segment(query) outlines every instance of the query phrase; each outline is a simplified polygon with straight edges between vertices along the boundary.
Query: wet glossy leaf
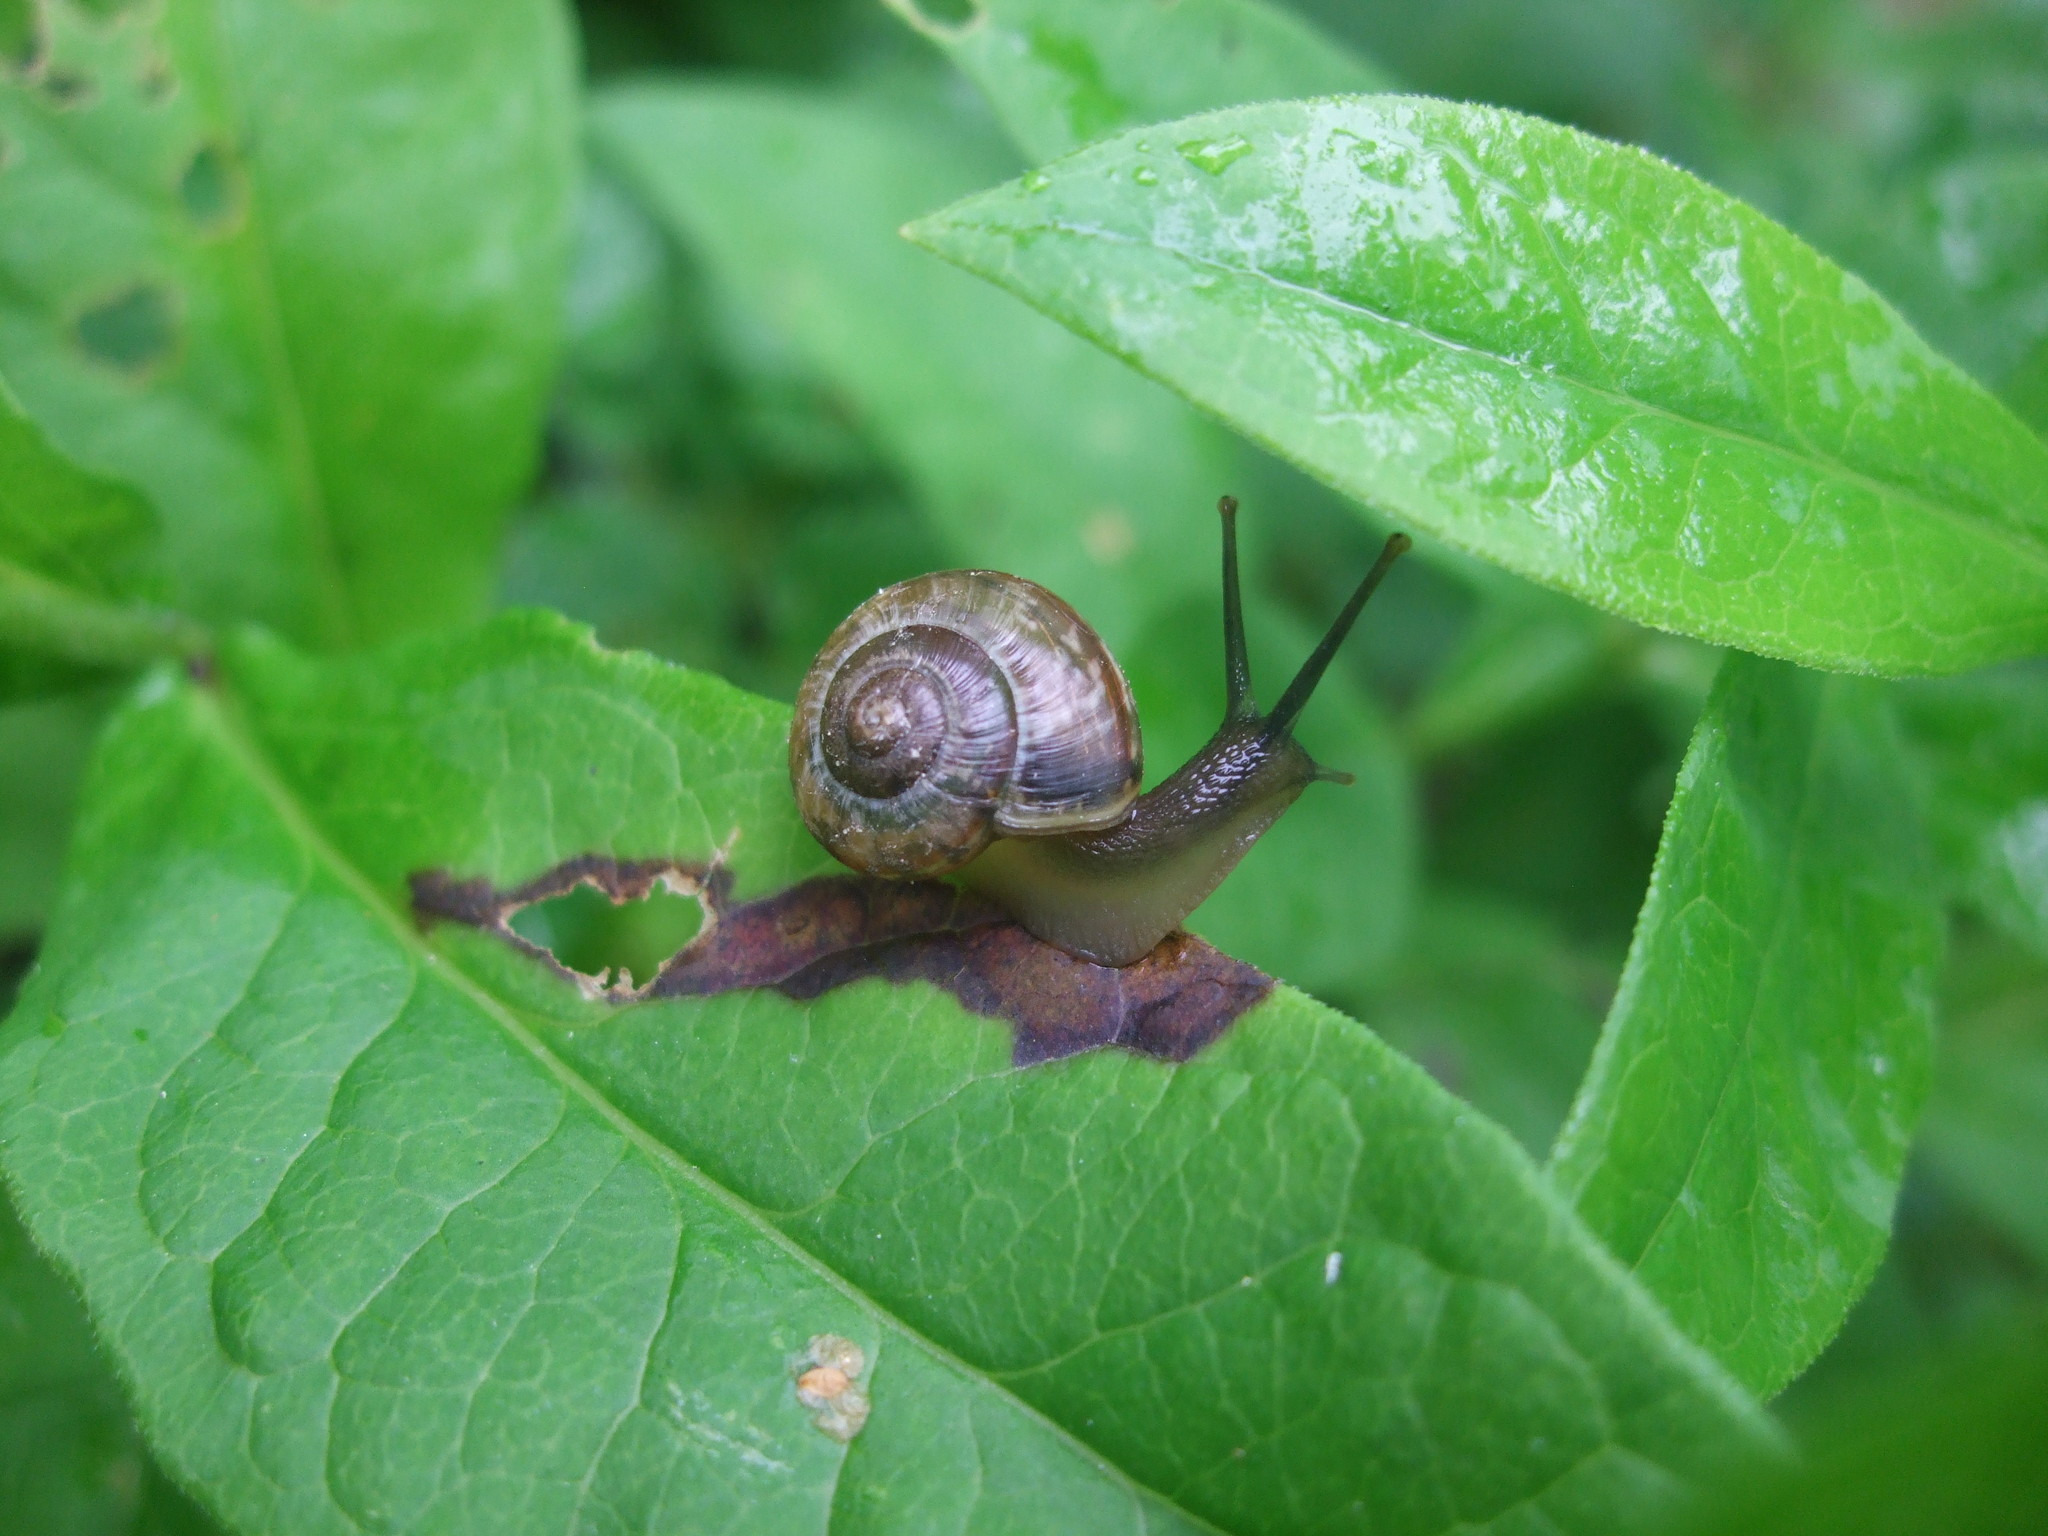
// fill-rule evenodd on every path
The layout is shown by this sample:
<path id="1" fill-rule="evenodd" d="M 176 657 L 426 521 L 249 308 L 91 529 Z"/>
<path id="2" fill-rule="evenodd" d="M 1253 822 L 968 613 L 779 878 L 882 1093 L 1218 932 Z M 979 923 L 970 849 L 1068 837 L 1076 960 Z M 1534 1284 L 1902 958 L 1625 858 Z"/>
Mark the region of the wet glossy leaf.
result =
<path id="1" fill-rule="evenodd" d="M 1645 154 L 1493 109 L 1405 98 L 1357 98 L 1239 108 L 1127 134 L 916 223 L 913 238 L 1020 294 L 1349 493 L 1433 535 L 1643 623 L 1835 669 L 1903 672 L 1951 671 L 2048 646 L 2048 446 L 1924 342 L 1863 285 L 1749 209 Z"/>
<path id="2" fill-rule="evenodd" d="M 124 713 L 97 762 L 70 881 L 39 970 L 0 1045 L 0 1155 L 36 1234 L 73 1267 L 166 1459 L 243 1528 L 502 1530 L 1239 1530 L 1645 1529 L 1694 1482 L 1769 1441 L 1756 1411 L 1618 1270 L 1509 1139 L 1351 1021 L 1284 990 L 1181 1066 L 1108 1050 L 1017 1071 L 1007 1028 L 924 988 L 861 982 L 805 1004 L 759 992 L 611 1010 L 499 941 L 460 925 L 421 930 L 405 907 L 408 874 L 433 867 L 510 886 L 576 853 L 725 861 L 741 899 L 826 868 L 783 784 L 784 711 L 705 677 L 599 651 L 555 620 L 525 616 L 372 659 L 314 665 L 270 644 L 237 647 L 221 694 L 163 675 Z M 822 1332 L 859 1344 L 873 1411 L 849 1445 L 819 1431 L 791 1379 Z"/>
<path id="3" fill-rule="evenodd" d="M 964 21 L 934 16 L 917 0 L 886 0 L 890 7 L 941 46 L 949 58 L 977 84 L 1028 158 L 1041 163 L 1125 128 L 1249 101 L 1391 89 L 1391 77 L 1324 36 L 1290 10 L 1252 0 L 1182 0 L 1167 6 L 1152 0 L 976 0 Z"/>
<path id="4" fill-rule="evenodd" d="M 1009 169 L 1004 154 L 952 120 L 790 90 L 723 86 L 641 86 L 609 93 L 593 108 L 599 144 L 732 290 L 797 342 L 909 476 L 958 564 L 994 567 L 1038 580 L 1069 600 L 1119 648 L 1152 613 L 1189 594 L 1214 592 L 1213 505 L 1230 483 L 1230 449 L 1215 432 L 1164 391 L 1135 378 L 1058 328 L 903 244 L 895 232 L 903 220 Z"/>
<path id="5" fill-rule="evenodd" d="M 36 1536 L 206 1536 L 217 1529 L 174 1488 L 150 1458 L 111 1372 L 100 1357 L 83 1310 L 69 1288 L 34 1249 L 9 1208 L 0 1201 L 0 1529 Z"/>
<path id="6" fill-rule="evenodd" d="M 1782 1388 L 1831 1337 L 1882 1257 L 1901 1166 L 1927 1089 L 1934 979 L 1942 948 L 1941 906 L 1899 737 L 1879 686 L 1730 656 L 1683 767 L 1633 947 L 1593 1063 L 1553 1160 L 1553 1174 L 1618 1257 L 1663 1300 L 1680 1325 L 1760 1394 Z"/>
<path id="7" fill-rule="evenodd" d="M 145 490 L 163 516 L 174 599 L 208 618 L 255 617 L 307 639 L 338 644 L 459 618 L 482 603 L 502 510 L 528 476 L 553 345 L 574 135 L 570 40 L 554 0 L 475 6 L 390 0 L 304 6 L 169 0 L 104 24 L 71 5 L 38 6 L 49 25 L 49 53 L 37 74 L 0 81 L 0 362 L 24 402 L 64 451 Z"/>

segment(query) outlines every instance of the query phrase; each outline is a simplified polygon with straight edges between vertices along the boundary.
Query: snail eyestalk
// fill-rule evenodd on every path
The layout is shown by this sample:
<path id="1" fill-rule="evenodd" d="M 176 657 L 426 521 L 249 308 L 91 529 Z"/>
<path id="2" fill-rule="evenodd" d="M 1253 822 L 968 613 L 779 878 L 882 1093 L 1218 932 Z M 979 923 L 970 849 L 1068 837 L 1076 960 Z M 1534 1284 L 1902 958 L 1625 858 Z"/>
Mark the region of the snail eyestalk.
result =
<path id="1" fill-rule="evenodd" d="M 1412 547 L 1412 539 L 1400 532 L 1390 535 L 1373 567 L 1369 571 L 1310 656 L 1305 661 L 1265 721 L 1268 733 L 1277 735 L 1289 732 L 1367 603 L 1396 560 Z"/>
<path id="2" fill-rule="evenodd" d="M 1237 499 L 1225 494 L 1219 499 L 1218 508 L 1223 530 L 1222 559 L 1224 645 L 1226 676 L 1226 721 L 1244 721 L 1256 718 L 1257 708 L 1253 698 L 1242 610 L 1236 527 Z"/>

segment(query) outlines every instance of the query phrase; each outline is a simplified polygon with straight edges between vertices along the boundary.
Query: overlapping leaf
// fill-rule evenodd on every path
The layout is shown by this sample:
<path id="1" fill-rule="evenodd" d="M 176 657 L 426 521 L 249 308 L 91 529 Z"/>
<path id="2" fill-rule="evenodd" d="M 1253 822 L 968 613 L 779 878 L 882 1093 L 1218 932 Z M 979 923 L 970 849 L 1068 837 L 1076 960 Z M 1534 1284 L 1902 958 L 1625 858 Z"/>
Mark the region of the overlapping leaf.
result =
<path id="1" fill-rule="evenodd" d="M 55 662 L 121 665 L 196 647 L 200 633 L 195 625 L 135 601 L 162 585 L 154 561 L 157 524 L 150 507 L 134 491 L 83 471 L 57 452 L 0 382 L 0 697 L 29 690 Z"/>
<path id="2" fill-rule="evenodd" d="M 221 694 L 163 675 L 123 715 L 95 770 L 73 873 L 42 964 L 0 1046 L 0 1154 L 36 1233 L 74 1271 L 169 1463 L 242 1528 L 628 1529 L 1247 1530 L 1643 1529 L 1691 1483 L 1766 1440 L 1754 1410 L 1617 1269 L 1507 1138 L 1354 1023 L 1284 990 L 1183 1066 L 1108 1051 L 1018 1071 L 1006 1028 L 923 988 L 865 982 L 804 1005 L 764 992 L 609 1010 L 483 933 L 418 929 L 404 908 L 407 875 L 432 867 L 509 884 L 576 853 L 725 861 L 743 898 L 822 867 L 782 783 L 783 710 L 645 659 L 605 656 L 555 621 L 512 617 L 468 638 L 318 665 L 269 644 L 238 647 Z M 822 1435 L 795 1394 L 791 1362 L 822 1331 L 854 1339 L 869 1360 L 873 1416 L 849 1446 Z"/>
<path id="3" fill-rule="evenodd" d="M 379 0 L 332 6 L 174 0 L 124 9 L 116 25 L 72 4 L 38 5 L 31 66 L 0 81 L 0 361 L 22 399 L 63 450 L 146 491 L 163 516 L 174 598 L 206 618 L 256 617 L 305 638 L 335 644 L 446 621 L 474 610 L 486 593 L 500 516 L 528 472 L 551 358 L 573 145 L 571 46 L 555 0 L 476 6 Z"/>
<path id="4" fill-rule="evenodd" d="M 886 0 L 892 8 L 937 43 L 983 92 L 1027 157 L 1042 163 L 1124 128 L 1242 102 L 1390 89 L 1390 77 L 1324 36 L 1292 11 L 1253 0 L 1183 0 L 1165 7 L 1152 0 L 973 0 L 970 16 L 954 21 L 935 16 L 918 0 Z"/>
<path id="5" fill-rule="evenodd" d="M 1882 1257 L 1904 1156 L 1927 1089 L 1934 983 L 1942 945 L 1941 905 L 1900 740 L 1878 686 L 1739 656 L 1729 658 L 1685 762 L 1630 958 L 1592 1066 L 1554 1158 L 1553 1173 L 1614 1252 L 1661 1298 L 1682 1327 L 1762 1394 L 1783 1387 L 1832 1336 Z"/>
<path id="6" fill-rule="evenodd" d="M 915 224 L 915 239 L 1014 290 L 1337 486 L 1459 546 L 1641 622 L 1816 665 L 1882 672 L 1941 672 L 2048 647 L 2048 446 L 1920 339 L 1869 289 L 1756 213 L 1650 156 L 1496 109 L 1384 96 L 1237 108 L 1128 133 Z"/>

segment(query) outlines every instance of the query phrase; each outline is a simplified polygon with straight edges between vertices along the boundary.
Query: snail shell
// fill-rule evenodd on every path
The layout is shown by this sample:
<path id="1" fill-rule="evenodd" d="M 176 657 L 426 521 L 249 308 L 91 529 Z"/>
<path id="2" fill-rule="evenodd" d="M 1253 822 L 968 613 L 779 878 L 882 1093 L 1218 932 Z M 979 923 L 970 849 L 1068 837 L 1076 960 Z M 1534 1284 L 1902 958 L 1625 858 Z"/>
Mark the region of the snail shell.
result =
<path id="1" fill-rule="evenodd" d="M 896 877 L 942 874 L 969 862 L 995 838 L 1099 829 L 1123 821 L 1137 796 L 1142 766 L 1139 726 L 1127 682 L 1104 643 L 1070 606 L 1036 583 L 997 572 L 970 570 L 925 575 L 886 589 L 855 610 L 829 638 L 800 688 L 790 740 L 790 768 L 799 808 L 812 833 L 841 861 L 864 872 Z"/>

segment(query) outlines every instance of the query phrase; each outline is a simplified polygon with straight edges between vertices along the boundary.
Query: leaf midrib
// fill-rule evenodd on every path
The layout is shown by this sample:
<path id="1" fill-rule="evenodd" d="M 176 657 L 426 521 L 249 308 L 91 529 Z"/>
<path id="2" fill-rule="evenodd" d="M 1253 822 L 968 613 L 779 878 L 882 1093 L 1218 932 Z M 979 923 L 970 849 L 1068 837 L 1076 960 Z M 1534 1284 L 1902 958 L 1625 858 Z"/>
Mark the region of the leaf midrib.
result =
<path id="1" fill-rule="evenodd" d="M 204 0 L 207 30 L 216 58 L 218 87 L 229 131 L 229 149 L 243 165 L 247 184 L 243 234 L 231 244 L 245 250 L 252 291 L 250 308 L 259 335 L 263 366 L 278 409 L 282 455 L 310 556 L 327 640 L 344 645 L 354 639 L 356 627 L 350 593 L 340 557 L 297 368 L 286 332 L 266 212 L 269 196 L 258 156 L 248 152 L 250 137 L 238 79 L 238 57 L 222 14 L 221 0 Z"/>
<path id="2" fill-rule="evenodd" d="M 1801 451 L 1738 429 L 1711 422 L 1563 371 L 1531 370 L 1525 363 L 1485 347 L 1447 337 L 1418 322 L 1382 312 L 1356 301 L 1252 267 L 1237 266 L 1172 245 L 1097 226 L 1049 218 L 1039 227 L 1077 238 L 1158 251 L 1188 264 L 1296 294 L 1326 306 L 1413 334 L 1436 346 L 1487 360 L 1526 378 L 1561 383 L 1590 396 L 1823 474 L 1856 486 L 1881 499 L 1902 502 L 1959 529 L 2001 544 L 2048 576 L 2048 545 L 1992 515 L 1968 512 L 1850 466 L 1828 454 Z"/>
<path id="3" fill-rule="evenodd" d="M 767 1242 L 898 1336 L 921 1347 L 984 1390 L 997 1395 L 1062 1440 L 1086 1462 L 1126 1486 L 1143 1517 L 1146 1499 L 1165 1505 L 1195 1528 L 1222 1536 L 1232 1534 L 1139 1480 L 1059 1423 L 905 1321 L 786 1234 L 760 1208 L 710 1176 L 644 1128 L 546 1045 L 512 1010 L 427 942 L 419 930 L 391 906 L 370 878 L 330 842 L 262 750 L 226 692 L 192 688 L 200 717 L 208 723 L 221 747 L 262 796 L 288 832 L 375 917 L 424 974 L 435 975 L 478 1008 L 567 1091 L 584 1102 L 629 1144 L 732 1214 Z"/>

